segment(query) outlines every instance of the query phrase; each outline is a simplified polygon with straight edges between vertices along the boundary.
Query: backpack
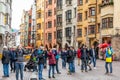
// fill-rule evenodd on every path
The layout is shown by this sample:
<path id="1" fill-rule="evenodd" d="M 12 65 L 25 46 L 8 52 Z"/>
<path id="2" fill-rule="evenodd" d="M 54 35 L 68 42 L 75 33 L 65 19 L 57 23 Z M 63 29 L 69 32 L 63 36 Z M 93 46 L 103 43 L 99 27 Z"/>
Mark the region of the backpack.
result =
<path id="1" fill-rule="evenodd" d="M 43 51 L 38 49 L 38 55 L 43 53 Z"/>

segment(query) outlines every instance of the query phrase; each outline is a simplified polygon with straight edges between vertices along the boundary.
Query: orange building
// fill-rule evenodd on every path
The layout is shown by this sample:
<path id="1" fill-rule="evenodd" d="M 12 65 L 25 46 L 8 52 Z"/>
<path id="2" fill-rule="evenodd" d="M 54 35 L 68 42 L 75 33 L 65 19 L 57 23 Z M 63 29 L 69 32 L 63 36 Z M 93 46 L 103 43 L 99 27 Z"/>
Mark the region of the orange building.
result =
<path id="1" fill-rule="evenodd" d="M 45 39 L 44 40 L 44 45 L 50 47 L 54 46 L 56 43 L 56 0 L 45 0 L 45 21 L 44 34 L 45 38 L 44 36 Z"/>

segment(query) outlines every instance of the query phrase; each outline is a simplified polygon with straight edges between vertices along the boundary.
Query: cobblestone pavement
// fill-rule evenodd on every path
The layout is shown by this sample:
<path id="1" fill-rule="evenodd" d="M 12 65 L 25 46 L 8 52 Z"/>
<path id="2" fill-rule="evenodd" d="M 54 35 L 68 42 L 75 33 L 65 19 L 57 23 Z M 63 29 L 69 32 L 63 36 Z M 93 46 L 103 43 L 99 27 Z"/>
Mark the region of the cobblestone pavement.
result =
<path id="1" fill-rule="evenodd" d="M 76 62 L 76 73 L 75 73 L 71 75 L 67 75 L 67 69 L 62 69 L 61 66 L 61 61 L 60 59 L 59 64 L 60 72 L 63 74 L 55 74 L 55 77 L 57 78 L 53 79 L 52 78 L 50 79 L 48 77 L 48 68 L 46 69 L 44 69 L 43 74 L 43 76 L 46 80 L 120 80 L 120 62 L 113 62 L 113 74 L 111 75 L 105 75 L 105 71 L 104 64 L 106 62 L 99 60 L 97 60 L 97 69 L 95 70 L 93 69 L 92 71 L 84 72 L 82 73 L 80 69 L 80 66 L 77 65 L 77 59 Z M 3 73 L 2 70 L 2 65 L 0 62 L 0 80 L 15 80 L 15 75 L 14 73 L 10 73 L 10 77 L 8 78 L 2 78 Z M 30 80 L 30 78 L 34 76 L 34 77 L 38 77 L 37 73 L 29 72 L 24 72 L 24 80 Z"/>

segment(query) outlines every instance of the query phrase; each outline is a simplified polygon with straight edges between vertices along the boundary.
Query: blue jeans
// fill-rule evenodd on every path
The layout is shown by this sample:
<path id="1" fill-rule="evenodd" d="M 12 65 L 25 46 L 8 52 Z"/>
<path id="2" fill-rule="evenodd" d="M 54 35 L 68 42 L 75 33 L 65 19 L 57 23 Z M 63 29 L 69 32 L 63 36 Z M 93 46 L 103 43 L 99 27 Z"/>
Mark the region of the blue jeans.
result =
<path id="1" fill-rule="evenodd" d="M 9 76 L 9 64 L 3 64 L 3 68 L 4 76 Z"/>
<path id="2" fill-rule="evenodd" d="M 69 64 L 69 72 L 73 72 L 74 70 L 74 64 L 75 63 L 71 62 Z"/>
<path id="3" fill-rule="evenodd" d="M 62 68 L 66 68 L 66 60 L 64 59 L 62 59 Z"/>
<path id="4" fill-rule="evenodd" d="M 19 80 L 19 73 L 20 73 L 20 78 L 21 78 L 21 80 L 23 80 L 23 68 L 24 68 L 24 66 L 23 63 L 16 63 L 16 80 Z M 20 72 L 19 72 L 20 71 Z"/>
<path id="5" fill-rule="evenodd" d="M 91 57 L 91 62 L 93 62 L 93 67 L 96 67 L 96 57 Z"/>
<path id="6" fill-rule="evenodd" d="M 52 65 L 49 65 L 49 70 L 48 74 L 50 78 L 51 74 L 51 70 L 52 72 L 52 76 L 54 76 L 54 67 L 56 66 Z"/>
<path id="7" fill-rule="evenodd" d="M 55 65 L 57 73 L 59 73 L 58 63 L 59 59 L 56 59 L 56 65 Z"/>
<path id="8" fill-rule="evenodd" d="M 38 71 L 39 69 L 38 74 L 39 80 L 42 80 L 43 76 L 42 78 L 42 74 L 44 66 L 43 64 L 39 64 L 38 67 Z"/>
<path id="9" fill-rule="evenodd" d="M 84 67 L 86 72 L 87 70 L 87 60 L 82 59 L 81 62 L 82 60 L 81 69 L 82 70 L 84 70 Z"/>
<path id="10" fill-rule="evenodd" d="M 109 64 L 110 69 L 110 73 L 112 73 L 112 62 L 106 62 L 105 65 L 106 73 L 109 73 L 108 64 Z"/>

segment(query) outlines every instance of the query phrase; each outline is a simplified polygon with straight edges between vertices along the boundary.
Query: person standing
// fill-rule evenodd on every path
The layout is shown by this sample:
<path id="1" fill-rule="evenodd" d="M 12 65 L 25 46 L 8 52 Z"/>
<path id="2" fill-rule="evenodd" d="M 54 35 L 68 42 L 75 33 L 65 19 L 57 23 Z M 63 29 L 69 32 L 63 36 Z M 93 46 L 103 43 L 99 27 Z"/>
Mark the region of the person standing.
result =
<path id="1" fill-rule="evenodd" d="M 3 52 L 2 57 L 3 70 L 4 76 L 2 77 L 9 77 L 9 66 L 10 58 L 10 54 L 7 48 L 7 46 L 5 46 L 4 45 L 3 50 L 2 54 Z"/>
<path id="2" fill-rule="evenodd" d="M 67 58 L 66 60 L 67 56 L 66 58 L 67 52 L 64 47 L 61 53 L 62 64 L 62 68 L 66 68 L 66 62 Z"/>
<path id="3" fill-rule="evenodd" d="M 56 60 L 54 54 L 52 53 L 52 49 L 51 49 L 49 50 L 48 51 L 48 55 L 49 67 L 48 77 L 51 78 L 51 70 L 52 72 L 52 77 L 55 78 L 54 73 L 54 69 L 56 62 Z"/>
<path id="4" fill-rule="evenodd" d="M 44 67 L 44 55 L 42 47 L 40 47 L 37 52 L 38 54 L 38 74 L 39 80 L 45 80 L 42 75 L 42 74 Z"/>
<path id="5" fill-rule="evenodd" d="M 96 57 L 97 55 L 94 47 L 93 45 L 89 52 L 90 54 L 91 62 L 89 63 L 93 62 L 93 66 L 95 70 L 96 68 Z"/>
<path id="6" fill-rule="evenodd" d="M 80 62 L 81 54 L 81 48 L 78 48 L 77 53 L 78 62 L 78 66 L 80 66 Z"/>
<path id="7" fill-rule="evenodd" d="M 59 54 L 56 49 L 56 46 L 54 46 L 52 50 L 53 55 L 54 54 L 56 61 L 56 65 L 55 65 L 57 73 L 57 74 L 61 74 L 59 70 L 58 64 L 59 60 Z"/>
<path id="8" fill-rule="evenodd" d="M 18 46 L 17 50 L 16 51 L 16 57 L 15 55 L 16 60 L 15 64 L 16 72 L 16 80 L 19 80 L 19 73 L 20 75 L 21 80 L 25 80 L 23 78 L 23 72 L 24 68 L 23 70 L 24 66 L 24 63 L 23 65 L 24 59 L 23 54 L 24 56 L 24 50 L 23 52 L 22 46 Z"/>
<path id="9" fill-rule="evenodd" d="M 87 65 L 88 53 L 87 55 L 88 51 L 85 45 L 84 44 L 81 50 L 81 62 L 82 60 L 81 69 L 82 73 L 85 67 L 85 72 L 87 72 Z"/>
<path id="10" fill-rule="evenodd" d="M 111 46 L 110 46 L 106 48 L 106 54 L 105 52 L 106 60 L 105 65 L 106 73 L 104 74 L 110 74 L 108 73 L 112 74 L 112 60 L 113 50 Z M 109 73 L 108 65 L 109 63 L 110 71 Z"/>
<path id="11" fill-rule="evenodd" d="M 71 75 L 72 71 L 73 73 L 73 69 L 74 63 L 73 65 L 74 58 L 74 54 L 72 50 L 71 50 L 69 46 L 67 49 L 67 61 L 69 66 L 69 70 L 68 75 Z"/>
<path id="12" fill-rule="evenodd" d="M 45 70 L 47 67 L 47 55 L 48 57 L 47 53 L 48 55 L 47 48 L 44 48 L 44 52 L 43 50 L 44 56 L 44 62 L 45 60 L 44 65 Z"/>

